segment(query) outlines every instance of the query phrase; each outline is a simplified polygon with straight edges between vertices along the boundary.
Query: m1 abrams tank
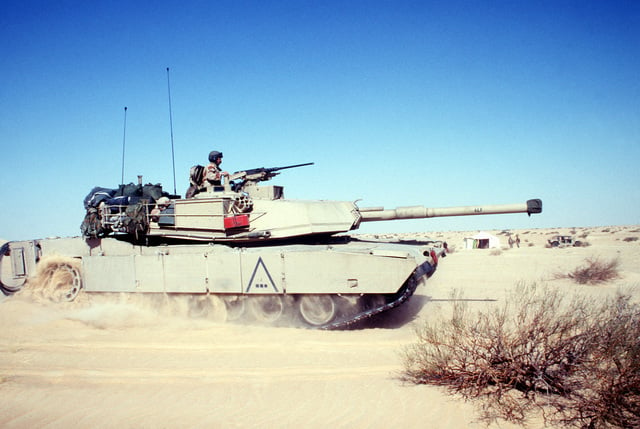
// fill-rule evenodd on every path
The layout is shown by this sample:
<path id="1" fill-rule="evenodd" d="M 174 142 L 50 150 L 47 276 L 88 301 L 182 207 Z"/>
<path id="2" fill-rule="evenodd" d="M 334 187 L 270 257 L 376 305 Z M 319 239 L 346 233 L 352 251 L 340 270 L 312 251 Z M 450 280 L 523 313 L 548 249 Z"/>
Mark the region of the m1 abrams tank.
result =
<path id="1" fill-rule="evenodd" d="M 224 300 L 228 320 L 247 318 L 274 324 L 296 319 L 311 327 L 328 329 L 343 328 L 407 302 L 419 285 L 432 275 L 445 251 L 442 241 L 430 241 L 408 244 L 361 240 L 342 234 L 357 229 L 364 222 L 434 217 L 514 213 L 541 213 L 543 204 L 537 198 L 520 204 L 432 208 L 417 206 L 386 209 L 379 207 L 361 207 L 351 201 L 305 201 L 284 199 L 283 187 L 259 185 L 288 168 L 304 166 L 309 163 L 275 168 L 260 168 L 236 172 L 222 185 L 207 185 L 191 198 L 184 199 L 164 193 L 159 185 L 143 185 L 140 176 L 137 185 L 122 186 L 118 189 L 94 188 L 85 200 L 87 215 L 82 225 L 83 237 L 44 239 L 8 242 L 0 247 L 0 286 L 5 294 L 19 292 L 36 275 L 36 265 L 49 264 L 48 270 L 65 276 L 64 286 L 50 291 L 52 300 L 73 301 L 81 293 L 129 293 L 160 294 L 170 298 L 191 300 L 191 310 L 203 315 L 214 308 L 214 301 Z"/>

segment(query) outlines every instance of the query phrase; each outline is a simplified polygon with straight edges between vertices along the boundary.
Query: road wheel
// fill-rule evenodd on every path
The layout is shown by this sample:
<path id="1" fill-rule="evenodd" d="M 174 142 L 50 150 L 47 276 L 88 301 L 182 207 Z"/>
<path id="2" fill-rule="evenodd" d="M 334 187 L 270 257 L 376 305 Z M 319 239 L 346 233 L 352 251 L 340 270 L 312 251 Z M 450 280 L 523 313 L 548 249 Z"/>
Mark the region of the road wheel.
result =
<path id="1" fill-rule="evenodd" d="M 284 301 L 280 295 L 265 295 L 263 296 L 251 296 L 249 300 L 251 312 L 254 318 L 258 321 L 268 323 L 274 323 L 284 314 Z"/>
<path id="2" fill-rule="evenodd" d="M 246 310 L 245 299 L 241 297 L 237 296 L 228 296 L 223 299 L 226 307 L 227 313 L 227 321 L 235 321 L 240 319 L 244 314 Z"/>
<path id="3" fill-rule="evenodd" d="M 223 322 L 226 318 L 226 308 L 218 297 L 214 295 L 206 295 L 193 295 L 189 297 L 188 312 L 189 317 L 196 318 L 205 318 Z"/>
<path id="4" fill-rule="evenodd" d="M 331 295 L 304 295 L 299 300 L 298 306 L 300 314 L 304 321 L 313 326 L 321 326 L 331 321 L 336 316 L 336 305 Z"/>
<path id="5" fill-rule="evenodd" d="M 82 288 L 82 279 L 79 266 L 79 262 L 70 258 L 70 262 L 63 262 L 47 263 L 45 260 L 44 265 L 39 266 L 40 293 L 46 298 L 54 302 L 70 302 L 76 299 Z"/>

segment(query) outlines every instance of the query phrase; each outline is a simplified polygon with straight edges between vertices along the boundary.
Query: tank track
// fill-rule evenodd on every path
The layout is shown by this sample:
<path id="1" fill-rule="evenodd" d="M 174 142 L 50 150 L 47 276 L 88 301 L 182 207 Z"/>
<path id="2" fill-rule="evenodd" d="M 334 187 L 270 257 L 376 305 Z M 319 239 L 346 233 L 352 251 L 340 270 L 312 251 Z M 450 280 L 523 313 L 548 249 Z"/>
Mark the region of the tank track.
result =
<path id="1" fill-rule="evenodd" d="M 377 307 L 360 312 L 354 315 L 347 316 L 339 320 L 335 320 L 327 324 L 316 327 L 317 329 L 326 330 L 330 330 L 345 329 L 376 315 L 400 306 L 405 302 L 413 295 L 419 284 L 419 278 L 425 275 L 430 276 L 435 271 L 435 267 L 426 262 L 417 269 L 413 273 L 402 286 L 399 291 L 392 295 L 392 299 L 385 304 Z"/>

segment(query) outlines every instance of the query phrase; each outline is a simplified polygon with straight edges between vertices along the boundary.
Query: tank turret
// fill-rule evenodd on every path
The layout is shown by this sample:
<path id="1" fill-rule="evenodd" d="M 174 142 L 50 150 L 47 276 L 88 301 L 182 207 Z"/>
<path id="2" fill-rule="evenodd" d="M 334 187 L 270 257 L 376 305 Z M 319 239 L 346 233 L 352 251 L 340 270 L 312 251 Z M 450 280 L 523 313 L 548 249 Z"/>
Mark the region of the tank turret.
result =
<path id="1" fill-rule="evenodd" d="M 542 212 L 542 202 L 538 199 L 533 199 L 521 204 L 466 206 L 458 207 L 434 208 L 415 206 L 386 209 L 379 207 L 360 207 L 353 201 L 304 200 L 288 200 L 284 198 L 284 189 L 280 186 L 260 185 L 286 169 L 312 165 L 313 162 L 282 167 L 250 169 L 233 173 L 224 185 L 205 185 L 191 198 L 182 199 L 177 198 L 160 201 L 136 199 L 137 208 L 120 204 L 121 197 L 108 199 L 97 206 L 88 208 L 89 212 L 98 211 L 93 219 L 101 224 L 88 230 L 128 236 L 138 241 L 141 237 L 158 240 L 167 239 L 235 243 L 244 243 L 273 240 L 297 242 L 303 241 L 310 237 L 329 236 L 358 229 L 362 222 L 367 222 L 452 216 L 472 216 L 492 214 L 522 213 L 533 214 Z M 98 201 L 88 195 L 86 201 Z M 95 188 L 103 193 L 105 188 Z"/>

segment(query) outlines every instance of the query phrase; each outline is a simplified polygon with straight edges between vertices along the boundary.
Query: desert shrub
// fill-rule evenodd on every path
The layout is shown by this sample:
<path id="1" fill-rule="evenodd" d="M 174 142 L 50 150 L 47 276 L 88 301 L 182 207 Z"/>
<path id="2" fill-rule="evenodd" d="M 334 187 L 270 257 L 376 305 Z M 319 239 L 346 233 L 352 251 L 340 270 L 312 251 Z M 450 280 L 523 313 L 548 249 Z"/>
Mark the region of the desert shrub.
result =
<path id="1" fill-rule="evenodd" d="M 534 408 L 542 410 L 547 423 L 579 427 L 634 427 L 640 423 L 640 310 L 625 294 L 601 303 L 581 297 L 567 298 L 555 290 L 520 284 L 502 306 L 471 313 L 467 301 L 454 297 L 451 317 L 433 322 L 428 322 L 416 329 L 417 343 L 405 348 L 403 379 L 409 382 L 444 386 L 468 399 L 482 399 L 483 415 L 486 419 L 500 418 L 523 423 Z"/>
<path id="2" fill-rule="evenodd" d="M 631 237 L 627 237 L 622 240 L 625 242 L 630 242 L 637 241 L 638 239 L 638 237 L 633 236 Z"/>
<path id="3" fill-rule="evenodd" d="M 598 258 L 586 258 L 584 265 L 578 267 L 571 272 L 567 274 L 567 277 L 573 279 L 576 283 L 583 284 L 594 284 L 603 283 L 619 277 L 618 267 L 620 261 L 616 258 L 609 261 L 602 261 Z"/>
<path id="4" fill-rule="evenodd" d="M 580 364 L 575 374 L 575 389 L 571 392 L 569 406 L 563 407 L 568 404 L 554 404 L 557 411 L 556 420 L 577 426 L 593 428 L 618 427 L 623 428 L 640 427 L 640 306 L 636 303 L 632 303 L 629 295 L 619 294 L 615 298 L 609 300 L 601 306 L 595 316 L 593 332 L 590 334 L 592 343 L 588 359 Z"/>

